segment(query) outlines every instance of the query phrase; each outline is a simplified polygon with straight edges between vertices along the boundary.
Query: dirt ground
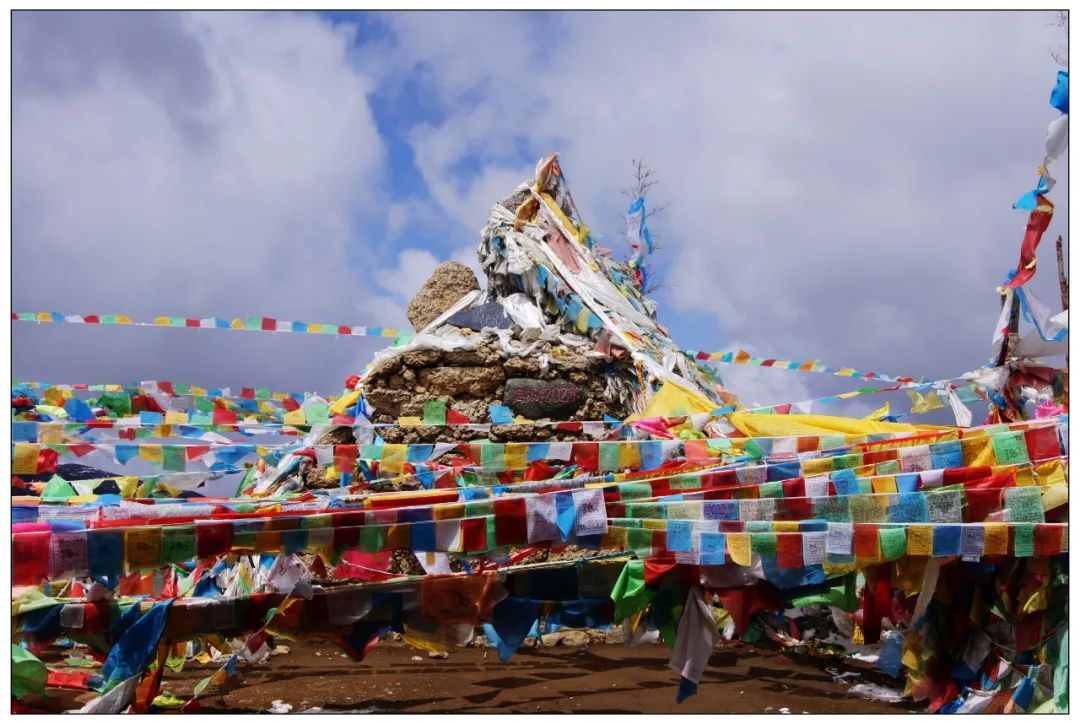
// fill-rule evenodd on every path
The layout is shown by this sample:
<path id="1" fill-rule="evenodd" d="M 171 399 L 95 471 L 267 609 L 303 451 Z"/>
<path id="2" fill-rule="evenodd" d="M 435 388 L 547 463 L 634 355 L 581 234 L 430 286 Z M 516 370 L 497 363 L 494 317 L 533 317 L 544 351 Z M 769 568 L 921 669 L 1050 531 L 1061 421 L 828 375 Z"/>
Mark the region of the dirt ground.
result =
<path id="1" fill-rule="evenodd" d="M 715 652 L 697 694 L 681 704 L 675 703 L 678 675 L 666 667 L 669 651 L 664 645 L 645 645 L 630 649 L 620 645 L 594 645 L 585 649 L 561 647 L 522 649 L 507 663 L 501 663 L 493 649 L 462 647 L 453 651 L 447 659 L 437 659 L 400 644 L 381 642 L 362 663 L 352 662 L 330 643 L 312 641 L 289 643 L 290 651 L 257 665 L 238 668 L 243 684 L 228 694 L 200 698 L 202 713 L 267 713 L 276 699 L 291 707 L 292 714 L 305 711 L 375 713 L 748 713 L 899 713 L 920 710 L 917 705 L 864 698 L 855 692 L 864 687 L 884 686 L 894 690 L 901 686 L 866 663 L 850 659 L 789 659 L 775 650 L 740 645 Z M 181 698 L 189 698 L 196 683 L 218 667 L 191 663 L 180 674 L 166 673 L 164 689 Z M 52 705 L 75 709 L 92 694 L 57 691 Z"/>

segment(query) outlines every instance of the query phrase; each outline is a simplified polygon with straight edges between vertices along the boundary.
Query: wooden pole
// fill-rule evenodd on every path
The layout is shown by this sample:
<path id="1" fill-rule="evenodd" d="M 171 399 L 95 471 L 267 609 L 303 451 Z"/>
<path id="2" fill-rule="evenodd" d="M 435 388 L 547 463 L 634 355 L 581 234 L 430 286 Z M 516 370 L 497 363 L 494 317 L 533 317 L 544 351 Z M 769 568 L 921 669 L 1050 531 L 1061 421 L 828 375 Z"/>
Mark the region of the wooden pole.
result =
<path id="1" fill-rule="evenodd" d="M 1019 296 L 1014 293 L 1012 296 L 1006 336 L 1002 344 L 1001 350 L 995 366 L 1000 366 L 1004 364 L 1007 358 L 1014 341 L 1018 336 L 1018 331 L 1020 312 Z M 1004 294 L 1001 302 L 1004 306 Z"/>
<path id="2" fill-rule="evenodd" d="M 1059 235 L 1056 242 L 1056 249 L 1058 269 L 1059 284 L 1061 293 L 1062 306 L 1065 311 L 1069 308 L 1068 299 L 1068 283 L 1065 273 L 1065 266 L 1063 258 L 1063 237 Z"/>

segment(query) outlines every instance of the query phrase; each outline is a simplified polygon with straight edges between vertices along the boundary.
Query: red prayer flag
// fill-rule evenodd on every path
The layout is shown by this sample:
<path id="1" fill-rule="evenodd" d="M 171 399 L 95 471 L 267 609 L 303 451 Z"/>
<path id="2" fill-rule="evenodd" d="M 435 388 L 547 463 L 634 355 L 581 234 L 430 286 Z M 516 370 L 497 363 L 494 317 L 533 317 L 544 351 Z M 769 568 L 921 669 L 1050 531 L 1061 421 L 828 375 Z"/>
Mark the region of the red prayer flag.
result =
<path id="1" fill-rule="evenodd" d="M 526 506 L 525 499 L 521 498 L 514 499 L 496 499 L 494 503 L 496 546 L 523 544 L 527 542 Z"/>
<path id="2" fill-rule="evenodd" d="M 230 520 L 225 522 L 196 523 L 196 552 L 199 559 L 226 553 L 231 549 L 233 536 L 233 524 Z"/>
<path id="3" fill-rule="evenodd" d="M 802 535 L 798 533 L 779 533 L 777 536 L 777 548 L 778 564 L 780 568 L 785 569 L 798 568 L 802 567 Z"/>
<path id="4" fill-rule="evenodd" d="M 446 412 L 447 416 L 447 424 L 455 425 L 464 424 L 469 424 L 469 418 L 465 415 L 452 409 L 448 408 Z"/>
<path id="5" fill-rule="evenodd" d="M 1030 460 L 1035 461 L 1041 461 L 1057 457 L 1062 454 L 1055 425 L 1028 429 L 1024 433 Z"/>
<path id="6" fill-rule="evenodd" d="M 1035 555 L 1038 557 L 1047 557 L 1057 555 L 1061 553 L 1062 538 L 1063 528 L 1059 525 L 1037 524 L 1035 528 Z"/>
<path id="7" fill-rule="evenodd" d="M 1031 212 L 1021 247 L 1020 261 L 1015 275 L 1006 286 L 1012 288 L 1016 288 L 1023 285 L 1033 277 L 1036 271 L 1036 250 L 1053 216 L 1054 204 L 1042 195 L 1036 197 L 1037 206 L 1035 210 Z"/>
<path id="8" fill-rule="evenodd" d="M 854 524 L 854 553 L 857 558 L 876 560 L 878 557 L 879 542 L 878 525 L 872 523 Z"/>
<path id="9" fill-rule="evenodd" d="M 50 551 L 51 532 L 46 531 L 22 533 L 12 536 L 12 551 L 13 585 L 37 585 L 48 578 Z"/>
<path id="10" fill-rule="evenodd" d="M 598 452 L 599 448 L 597 443 L 574 443 L 572 449 L 572 460 L 578 466 L 580 470 L 588 472 L 596 472 L 598 469 Z"/>
<path id="11" fill-rule="evenodd" d="M 236 413 L 220 408 L 214 408 L 212 415 L 212 424 L 219 425 L 236 424 L 238 421 L 238 416 Z"/>
<path id="12" fill-rule="evenodd" d="M 469 519 L 462 519 L 460 526 L 462 549 L 466 551 L 482 551 L 487 549 L 487 542 L 486 537 L 487 529 L 486 520 L 482 518 L 473 518 Z M 498 518 L 496 518 L 496 524 L 498 527 Z"/>

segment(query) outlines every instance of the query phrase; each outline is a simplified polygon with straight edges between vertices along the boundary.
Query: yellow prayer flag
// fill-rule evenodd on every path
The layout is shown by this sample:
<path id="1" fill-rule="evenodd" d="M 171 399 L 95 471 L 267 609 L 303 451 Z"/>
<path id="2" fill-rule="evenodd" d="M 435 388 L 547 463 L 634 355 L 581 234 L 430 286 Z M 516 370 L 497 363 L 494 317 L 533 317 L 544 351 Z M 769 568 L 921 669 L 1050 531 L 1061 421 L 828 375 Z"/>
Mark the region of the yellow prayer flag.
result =
<path id="1" fill-rule="evenodd" d="M 528 443 L 506 443 L 504 457 L 506 470 L 524 470 L 527 465 Z"/>
<path id="2" fill-rule="evenodd" d="M 465 511 L 465 505 L 457 503 L 446 503 L 444 504 L 437 504 L 432 507 L 432 516 L 433 520 L 438 520 L 455 519 L 464 517 Z"/>
<path id="3" fill-rule="evenodd" d="M 642 528 L 650 529 L 663 530 L 667 528 L 667 521 L 662 519 L 641 519 Z"/>
<path id="4" fill-rule="evenodd" d="M 750 534 L 744 533 L 729 533 L 726 537 L 728 552 L 733 561 L 738 565 L 745 566 L 750 566 L 752 563 Z"/>
<path id="5" fill-rule="evenodd" d="M 926 525 L 911 525 L 907 527 L 907 551 L 908 555 L 913 555 L 930 556 L 933 552 L 933 530 L 932 526 Z"/>
<path id="6" fill-rule="evenodd" d="M 187 424 L 189 419 L 187 411 L 167 411 L 164 418 L 166 424 Z"/>
<path id="7" fill-rule="evenodd" d="M 283 424 L 293 426 L 301 426 L 307 423 L 303 409 L 298 409 L 286 413 L 283 417 Z"/>
<path id="8" fill-rule="evenodd" d="M 1014 477 L 1017 487 L 1025 487 L 1039 484 L 1036 480 L 1035 474 L 1033 470 L 1027 467 L 1022 467 L 1018 468 L 1010 466 L 996 466 L 992 468 L 993 474 L 997 474 L 1010 471 L 1014 472 Z"/>
<path id="9" fill-rule="evenodd" d="M 139 456 L 144 459 L 154 462 L 162 462 L 162 446 L 159 444 L 142 444 L 139 448 Z"/>
<path id="10" fill-rule="evenodd" d="M 610 527 L 604 535 L 602 542 L 602 549 L 609 551 L 619 551 L 626 550 L 628 546 L 627 541 L 628 538 L 627 529 L 619 527 Z"/>
<path id="11" fill-rule="evenodd" d="M 931 389 L 924 396 L 914 390 L 908 390 L 907 393 L 912 401 L 912 414 L 920 414 L 928 412 L 935 409 L 939 409 L 945 407 L 936 391 Z"/>
<path id="12" fill-rule="evenodd" d="M 871 478 L 872 489 L 874 493 L 898 493 L 895 476 L 879 476 Z"/>
<path id="13" fill-rule="evenodd" d="M 640 467 L 640 445 L 633 443 L 619 442 L 619 465 L 620 469 L 636 469 Z"/>
<path id="14" fill-rule="evenodd" d="M 1060 484 L 1066 483 L 1066 478 L 1061 460 L 1051 460 L 1051 461 L 1039 464 L 1034 468 L 1039 480 L 1039 484 L 1047 485 Z"/>
<path id="15" fill-rule="evenodd" d="M 921 663 L 921 655 L 922 651 L 921 638 L 917 631 L 913 630 L 908 632 L 904 638 L 902 652 L 901 664 L 909 670 L 918 671 L 922 668 Z"/>
<path id="16" fill-rule="evenodd" d="M 984 528 L 984 555 L 988 556 L 1008 554 L 1008 543 L 1009 537 L 1007 525 L 999 523 L 995 524 L 987 524 Z"/>
<path id="17" fill-rule="evenodd" d="M 993 449 L 992 442 L 989 437 L 966 437 L 961 440 L 962 459 L 963 465 L 967 467 L 993 466 L 996 462 L 996 456 Z"/>
<path id="18" fill-rule="evenodd" d="M 40 446 L 35 444 L 25 443 L 16 443 L 13 456 L 12 469 L 12 473 L 18 475 L 24 474 L 33 475 L 37 473 L 37 466 Z"/>
<path id="19" fill-rule="evenodd" d="M 806 477 L 830 473 L 833 469 L 834 462 L 832 458 L 817 458 L 815 459 L 808 459 L 803 461 L 803 473 Z"/>
<path id="20" fill-rule="evenodd" d="M 1044 489 L 1042 493 L 1043 511 L 1049 511 L 1068 503 L 1068 485 L 1053 485 Z"/>
<path id="21" fill-rule="evenodd" d="M 63 391 L 54 387 L 50 387 L 45 392 L 42 399 L 45 404 L 59 407 L 63 407 L 67 398 L 65 396 Z"/>
<path id="22" fill-rule="evenodd" d="M 354 406 L 361 395 L 359 390 L 353 390 L 336 400 L 330 407 L 331 412 L 341 415 Z"/>
<path id="23" fill-rule="evenodd" d="M 158 567 L 161 563 L 162 529 L 158 526 L 147 526 L 149 527 L 130 528 L 125 531 L 125 559 L 128 570 L 137 570 Z"/>
<path id="24" fill-rule="evenodd" d="M 163 317 L 155 317 L 153 320 L 153 324 L 157 326 L 170 326 L 170 318 L 162 316 Z"/>
<path id="25" fill-rule="evenodd" d="M 38 432 L 39 442 L 45 444 L 63 444 L 64 428 L 64 423 L 44 423 L 39 425 Z"/>
<path id="26" fill-rule="evenodd" d="M 400 474 L 406 461 L 407 449 L 407 445 L 401 444 L 387 444 L 383 448 L 380 464 L 380 473 L 383 475 L 396 475 Z"/>
<path id="27" fill-rule="evenodd" d="M 869 420 L 878 420 L 890 414 L 890 404 L 887 400 L 884 405 L 863 418 Z"/>
<path id="28" fill-rule="evenodd" d="M 398 421 L 400 426 L 404 427 L 413 426 L 418 426 L 422 424 L 422 418 L 417 416 L 401 416 Z"/>
<path id="29" fill-rule="evenodd" d="M 139 477 L 127 476 L 125 477 L 115 479 L 120 490 L 119 497 L 126 498 L 131 498 L 135 496 L 135 492 L 139 482 Z"/>
<path id="30" fill-rule="evenodd" d="M 798 521 L 775 521 L 773 524 L 773 531 L 779 533 L 797 533 L 800 529 Z"/>

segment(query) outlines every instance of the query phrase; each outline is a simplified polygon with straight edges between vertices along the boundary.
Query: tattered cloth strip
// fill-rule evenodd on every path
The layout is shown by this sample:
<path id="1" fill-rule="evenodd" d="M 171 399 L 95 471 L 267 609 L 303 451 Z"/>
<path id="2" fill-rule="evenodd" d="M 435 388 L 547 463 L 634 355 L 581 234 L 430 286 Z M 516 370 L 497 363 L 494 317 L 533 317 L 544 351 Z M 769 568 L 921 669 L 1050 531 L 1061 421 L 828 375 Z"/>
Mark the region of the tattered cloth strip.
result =
<path id="1" fill-rule="evenodd" d="M 1004 285 L 1010 289 L 1020 288 L 1035 275 L 1037 262 L 1036 250 L 1053 216 L 1055 206 L 1046 196 L 1053 187 L 1055 183 L 1048 170 L 1068 146 L 1068 71 L 1059 71 L 1049 101 L 1051 106 L 1063 114 L 1050 123 L 1047 131 L 1044 159 L 1038 169 L 1039 179 L 1036 188 L 1025 194 L 1013 204 L 1013 208 L 1031 211 L 1021 246 L 1019 264 L 1015 273 Z"/>

